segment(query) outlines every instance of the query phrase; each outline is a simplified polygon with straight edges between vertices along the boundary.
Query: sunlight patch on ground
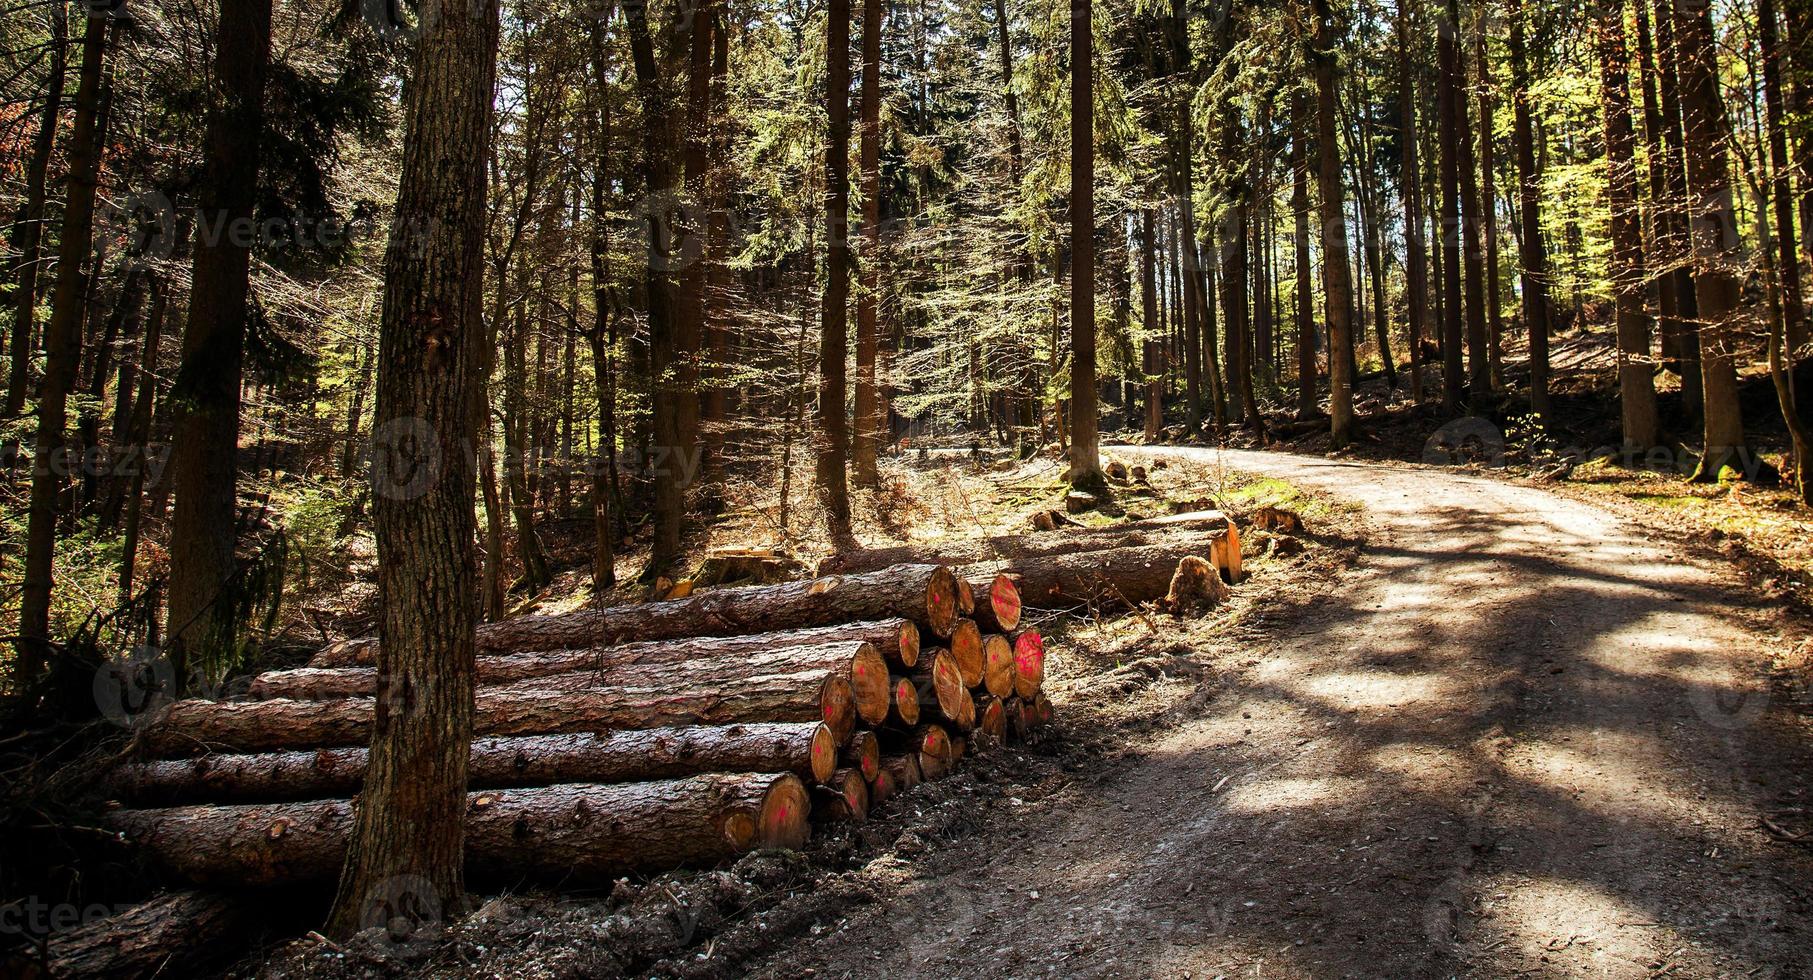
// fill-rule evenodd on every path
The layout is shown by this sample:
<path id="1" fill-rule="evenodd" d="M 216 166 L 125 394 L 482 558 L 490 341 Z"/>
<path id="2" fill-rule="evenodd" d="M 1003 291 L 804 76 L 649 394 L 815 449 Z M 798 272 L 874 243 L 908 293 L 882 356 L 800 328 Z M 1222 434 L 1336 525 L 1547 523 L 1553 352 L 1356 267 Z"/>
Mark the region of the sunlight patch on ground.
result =
<path id="1" fill-rule="evenodd" d="M 1451 676 L 1432 673 L 1397 673 L 1381 670 L 1360 670 L 1321 673 L 1298 681 L 1295 686 L 1308 697 L 1330 705 L 1348 709 L 1364 708 L 1378 710 L 1403 707 L 1407 705 L 1441 702 L 1446 710 L 1454 710 L 1458 700 L 1472 693 Z"/>
<path id="2" fill-rule="evenodd" d="M 1508 774 L 1572 800 L 1575 805 L 1615 820 L 1663 821 L 1677 825 L 1685 832 L 1695 823 L 1711 823 L 1723 816 L 1716 806 L 1707 802 L 1698 787 L 1659 783 L 1657 773 L 1672 771 L 1674 767 L 1651 734 L 1601 731 L 1586 727 L 1545 732 L 1539 737 L 1520 737 L 1501 763 Z"/>
<path id="3" fill-rule="evenodd" d="M 1544 976 L 1645 977 L 1654 976 L 1652 964 L 1665 960 L 1676 937 L 1667 929 L 1658 928 L 1651 911 L 1635 907 L 1605 890 L 1586 883 L 1548 877 L 1480 882 L 1477 892 L 1475 931 L 1469 944 L 1489 957 L 1490 964 L 1475 963 L 1489 973 L 1537 970 Z"/>
<path id="4" fill-rule="evenodd" d="M 1224 806 L 1228 811 L 1251 814 L 1329 805 L 1342 800 L 1363 800 L 1370 791 L 1364 781 L 1346 777 L 1327 777 L 1299 778 L 1283 777 L 1236 783 L 1227 790 Z"/>

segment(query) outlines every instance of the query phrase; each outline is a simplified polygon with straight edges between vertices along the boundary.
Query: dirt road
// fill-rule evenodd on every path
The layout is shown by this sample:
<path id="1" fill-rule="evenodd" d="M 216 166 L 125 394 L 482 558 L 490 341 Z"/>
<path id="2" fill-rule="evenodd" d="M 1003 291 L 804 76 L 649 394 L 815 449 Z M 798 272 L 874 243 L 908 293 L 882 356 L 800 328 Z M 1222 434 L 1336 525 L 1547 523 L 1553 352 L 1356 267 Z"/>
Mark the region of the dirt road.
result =
<path id="1" fill-rule="evenodd" d="M 1326 599 L 1266 631 L 1243 661 L 1221 664 L 1220 690 L 1192 720 L 1155 738 L 1099 785 L 1074 785 L 900 872 L 890 900 L 855 910 L 836 927 L 756 965 L 760 974 L 878 977 L 1807 976 L 1813 973 L 1813 865 L 1808 848 L 1769 841 L 1758 815 L 1798 806 L 1813 812 L 1813 769 L 1767 684 L 1765 618 L 1733 578 L 1595 507 L 1545 492 L 1441 471 L 1226 451 L 1227 467 L 1271 475 L 1363 503 L 1373 531 L 1360 563 Z M 1160 449 L 1155 455 L 1213 457 L 1215 450 Z"/>

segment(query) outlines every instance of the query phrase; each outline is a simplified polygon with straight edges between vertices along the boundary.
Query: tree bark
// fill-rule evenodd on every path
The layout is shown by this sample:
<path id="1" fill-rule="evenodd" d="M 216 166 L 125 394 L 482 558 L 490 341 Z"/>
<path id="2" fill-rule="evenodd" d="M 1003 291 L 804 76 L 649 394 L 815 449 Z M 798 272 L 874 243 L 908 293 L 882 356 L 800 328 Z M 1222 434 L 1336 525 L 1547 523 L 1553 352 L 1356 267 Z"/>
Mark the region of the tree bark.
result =
<path id="1" fill-rule="evenodd" d="M 230 893 L 221 891 L 178 890 L 166 892 L 107 917 L 49 937 L 41 956 L 17 955 L 0 963 L 10 975 L 61 978 L 92 977 L 149 977 L 206 973 L 221 966 L 249 943 L 248 929 L 258 926 L 255 907 Z"/>
<path id="2" fill-rule="evenodd" d="M 53 583 L 53 560 L 64 480 L 72 465 L 66 451 L 67 401 L 75 386 L 81 357 L 84 305 L 89 280 L 94 206 L 102 153 L 97 124 L 103 64 L 109 46 L 108 17 L 99 14 L 86 17 L 74 119 L 69 144 L 66 200 L 60 232 L 57 273 L 52 295 L 52 311 L 44 339 L 46 358 L 39 399 L 28 508 L 26 551 L 14 669 L 15 688 L 33 683 L 51 653 L 50 614 Z"/>
<path id="3" fill-rule="evenodd" d="M 863 0 L 860 162 L 862 180 L 863 248 L 860 265 L 862 286 L 858 298 L 858 329 L 856 345 L 857 376 L 854 397 L 855 430 L 852 446 L 852 478 L 857 487 L 872 488 L 880 486 L 877 459 L 882 433 L 877 372 L 879 344 L 879 308 L 883 258 L 881 253 L 880 104 L 880 42 L 883 0 Z"/>
<path id="4" fill-rule="evenodd" d="M 1700 321 L 1699 346 L 1703 402 L 1704 451 L 1694 475 L 1695 480 L 1714 481 L 1728 464 L 1747 477 L 1742 456 L 1748 455 L 1738 397 L 1735 361 L 1739 336 L 1734 320 L 1741 312 L 1741 243 L 1736 225 L 1729 174 L 1727 123 L 1719 87 L 1716 47 L 1710 9 L 1701 5 L 1676 3 L 1674 7 L 1676 46 L 1689 186 L 1693 189 L 1691 235 L 1695 264 L 1694 283 Z"/>
<path id="5" fill-rule="evenodd" d="M 1094 552 L 1117 548 L 1165 543 L 1167 532 L 1192 534 L 1223 531 L 1233 525 L 1229 517 L 1221 511 L 1197 511 L 1095 528 L 973 538 L 959 538 L 926 544 L 903 545 L 833 555 L 819 562 L 819 574 L 868 573 L 907 563 L 931 563 L 957 566 L 1002 561 L 1010 563 L 1024 557 Z M 985 620 L 988 614 L 979 610 L 977 616 L 987 630 L 996 625 Z"/>
<path id="6" fill-rule="evenodd" d="M 475 464 L 472 456 L 485 359 L 482 309 L 486 179 L 499 24 L 495 1 L 472 5 L 444 3 L 427 16 L 414 53 L 407 88 L 400 189 L 387 253 L 374 426 L 374 506 L 380 603 L 379 699 L 363 703 L 365 720 L 352 744 L 370 741 L 370 766 L 356 819 L 344 805 L 337 811 L 338 843 L 326 852 L 323 876 L 344 865 L 326 931 L 345 938 L 362 929 L 374 902 L 399 878 L 418 879 L 440 899 L 427 919 L 465 911 L 463 814 L 473 719 L 474 630 L 478 615 L 473 557 Z"/>
<path id="7" fill-rule="evenodd" d="M 1307 150 L 1309 109 L 1307 96 L 1300 90 L 1292 94 L 1290 164 L 1293 176 L 1291 205 L 1293 213 L 1293 245 L 1295 268 L 1295 311 L 1297 331 L 1297 373 L 1298 383 L 1297 416 L 1301 421 L 1316 418 L 1320 413 L 1318 390 L 1318 365 L 1310 245 L 1310 210 L 1308 187 L 1310 165 Z"/>
<path id="8" fill-rule="evenodd" d="M 1650 324 L 1645 306 L 1646 290 L 1641 220 L 1638 202 L 1628 72 L 1629 55 L 1624 34 L 1622 9 L 1604 8 L 1599 11 L 1594 25 L 1601 69 L 1601 98 L 1604 122 L 1607 172 L 1607 199 L 1611 217 L 1612 277 L 1615 294 L 1618 368 L 1623 438 L 1625 449 L 1646 449 L 1657 443 L 1658 421 L 1650 353 Z"/>
<path id="9" fill-rule="evenodd" d="M 848 116 L 850 0 L 830 0 L 826 46 L 826 98 L 829 127 L 825 151 L 826 279 L 821 306 L 820 382 L 817 418 L 820 436 L 815 463 L 815 483 L 826 509 L 831 536 L 838 543 L 853 542 L 846 467 L 851 453 L 847 410 L 847 314 L 849 268 L 848 171 L 850 125 Z"/>
<path id="10" fill-rule="evenodd" d="M 469 842 L 462 862 L 468 874 L 502 882 L 528 877 L 566 882 L 605 881 L 623 874 L 711 864 L 759 847 L 799 847 L 808 836 L 806 790 L 792 774 L 711 774 L 672 780 L 606 785 L 588 784 L 482 791 L 468 795 L 455 815 L 457 833 Z M 345 800 L 244 806 L 200 806 L 114 812 L 109 821 L 168 875 L 196 883 L 244 888 L 324 880 L 353 856 L 349 843 L 355 832 L 355 806 Z M 386 924 L 393 908 L 415 908 L 436 919 L 463 905 L 465 896 L 448 892 L 430 878 L 396 878 L 370 893 L 351 923 L 360 928 Z"/>
<path id="11" fill-rule="evenodd" d="M 839 760 L 838 741 L 830 728 L 820 722 L 742 724 L 482 738 L 473 742 L 468 765 L 470 789 L 515 788 L 573 783 L 622 783 L 731 772 L 792 773 L 815 783 L 829 779 Z M 162 806 L 203 802 L 238 803 L 338 798 L 356 795 L 363 785 L 368 760 L 366 748 L 349 747 L 248 754 L 226 754 L 122 764 L 108 777 L 108 793 L 136 806 Z"/>
<path id="12" fill-rule="evenodd" d="M 14 319 L 9 338 L 10 367 L 4 414 L 9 419 L 23 414 L 27 399 L 32 355 L 36 346 L 34 337 L 43 233 L 45 224 L 46 180 L 62 110 L 67 62 L 67 7 L 58 2 L 48 7 L 51 23 L 50 56 L 38 126 L 26 166 L 26 193 L 23 218 L 18 230 L 17 245 L 19 253 L 14 300 Z"/>
<path id="13" fill-rule="evenodd" d="M 1656 260 L 1672 268 L 1679 327 L 1676 345 L 1683 402 L 1691 418 L 1703 416 L 1703 384 L 1699 347 L 1699 306 L 1693 264 L 1689 217 L 1690 213 L 1682 98 L 1673 0 L 1656 0 L 1655 28 L 1658 47 L 1658 75 L 1664 121 L 1663 133 L 1666 149 L 1667 193 L 1662 212 L 1668 235 L 1664 241 L 1668 251 Z"/>
<path id="14" fill-rule="evenodd" d="M 221 5 L 216 38 L 215 92 L 207 129 L 206 174 L 199 212 L 187 325 L 182 340 L 181 364 L 174 387 L 171 475 L 175 504 L 171 522 L 168 588 L 169 658 L 181 692 L 196 671 L 212 681 L 230 668 L 237 655 L 237 613 L 243 604 L 234 551 L 237 534 L 237 454 L 244 341 L 250 298 L 251 224 L 257 197 L 272 12 L 271 0 L 226 0 Z"/>
<path id="15" fill-rule="evenodd" d="M 485 735 L 562 734 L 612 728 L 646 728 L 687 725 L 724 725 L 754 722 L 824 722 L 841 739 L 853 730 L 856 714 L 847 669 L 825 667 L 788 674 L 766 675 L 707 688 L 682 675 L 660 683 L 627 687 L 591 686 L 581 691 L 548 690 L 536 679 L 505 687 L 479 689 L 475 696 L 473 732 Z M 276 700 L 245 702 L 178 701 L 147 735 L 146 746 L 159 755 L 183 755 L 198 751 L 260 752 L 287 749 L 355 746 L 370 741 L 375 711 L 383 699 L 346 698 L 321 701 Z"/>
<path id="16" fill-rule="evenodd" d="M 1070 436 L 1067 478 L 1073 486 L 1099 489 L 1105 484 L 1099 456 L 1099 419 L 1096 378 L 1095 273 L 1094 128 L 1092 0 L 1078 0 L 1071 5 L 1070 92 L 1071 183 L 1070 190 L 1070 271 L 1071 359 Z"/>
<path id="17" fill-rule="evenodd" d="M 1547 259 L 1540 219 L 1541 172 L 1537 169 L 1530 104 L 1530 77 L 1525 40 L 1526 28 L 1522 0 L 1511 0 L 1508 14 L 1510 22 L 1509 48 L 1513 91 L 1513 148 L 1518 174 L 1519 240 L 1524 322 L 1528 334 L 1531 412 L 1543 418 L 1550 414 L 1549 385 L 1549 338 L 1551 330 Z"/>
<path id="18" fill-rule="evenodd" d="M 1017 558 L 1004 570 L 1016 578 L 1023 601 L 1034 608 L 1055 608 L 1081 604 L 1096 608 L 1126 608 L 1164 596 L 1178 562 L 1191 555 L 1207 558 L 1219 569 L 1226 568 L 1230 558 L 1210 555 L 1228 548 L 1226 536 L 1206 536 L 1181 542 L 1125 547 L 1086 553 L 1065 553 Z"/>
<path id="19" fill-rule="evenodd" d="M 1495 100 L 1492 94 L 1492 79 L 1487 59 L 1486 30 L 1483 21 L 1476 24 L 1474 30 L 1474 64 L 1478 85 L 1480 191 L 1484 266 L 1485 271 L 1484 304 L 1487 329 L 1486 358 L 1490 390 L 1497 391 L 1503 386 L 1503 328 L 1499 266 L 1494 120 L 1495 116 Z"/>
<path id="20" fill-rule="evenodd" d="M 1338 143 L 1336 135 L 1335 46 L 1333 14 L 1328 0 L 1311 0 L 1315 19 L 1314 51 L 1310 52 L 1316 87 L 1317 110 L 1318 184 L 1321 197 L 1325 303 L 1329 331 L 1330 427 L 1332 448 L 1343 448 L 1354 439 L 1352 353 L 1354 341 L 1352 314 L 1352 285 Z M 1146 598 L 1154 598 L 1165 593 L 1175 560 L 1165 566 L 1164 583 Z"/>
<path id="21" fill-rule="evenodd" d="M 659 664 L 682 664 L 692 660 L 751 655 L 778 648 L 819 645 L 838 642 L 869 643 L 891 663 L 908 667 L 916 663 L 920 642 L 919 628 L 909 619 L 892 618 L 794 630 L 725 637 L 701 637 L 627 643 L 603 647 L 489 653 L 477 658 L 477 682 L 485 685 L 505 684 L 529 678 L 581 670 L 607 671 L 620 667 Z M 344 691 L 343 696 L 369 693 L 360 673 L 353 672 L 373 664 L 378 646 L 374 637 L 331 644 L 311 659 L 307 670 L 312 671 L 317 689 Z M 273 671 L 260 676 L 267 678 L 301 671 Z"/>
<path id="22" fill-rule="evenodd" d="M 1809 446 L 1807 428 L 1802 422 L 1793 383 L 1795 360 L 1806 339 L 1794 221 L 1795 210 L 1790 179 L 1791 166 L 1786 137 L 1786 105 L 1782 77 L 1782 57 L 1774 0 L 1760 0 L 1758 10 L 1767 110 L 1768 145 L 1773 179 L 1771 193 L 1776 222 L 1777 274 L 1785 353 L 1780 342 L 1776 342 L 1771 372 L 1782 380 L 1776 381 L 1780 406 L 1790 434 L 1796 488 L 1803 502 L 1813 502 L 1813 446 Z M 1803 44 L 1807 38 L 1795 39 Z"/>

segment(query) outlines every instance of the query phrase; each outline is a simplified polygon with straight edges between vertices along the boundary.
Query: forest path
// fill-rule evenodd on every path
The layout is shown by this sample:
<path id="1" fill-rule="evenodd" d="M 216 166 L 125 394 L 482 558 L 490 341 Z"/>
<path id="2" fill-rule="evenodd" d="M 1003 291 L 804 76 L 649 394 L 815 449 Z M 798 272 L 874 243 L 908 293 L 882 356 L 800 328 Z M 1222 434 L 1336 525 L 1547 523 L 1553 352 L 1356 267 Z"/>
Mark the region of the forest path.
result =
<path id="1" fill-rule="evenodd" d="M 1812 770 L 1768 684 L 1764 612 L 1734 575 L 1594 506 L 1535 489 L 1440 470 L 1251 452 L 1114 447 L 1116 456 L 1181 456 L 1286 480 L 1363 504 L 1372 534 L 1357 566 L 1307 610 L 1252 632 L 1249 658 L 1224 668 L 1201 715 L 1146 742 L 1095 785 L 1075 784 L 902 870 L 893 900 L 854 910 L 838 929 L 780 950 L 756 970 L 771 976 L 976 977 L 1813 976 L 1813 863 L 1806 849 L 1769 841 L 1758 815 L 1797 805 L 1813 811 Z"/>

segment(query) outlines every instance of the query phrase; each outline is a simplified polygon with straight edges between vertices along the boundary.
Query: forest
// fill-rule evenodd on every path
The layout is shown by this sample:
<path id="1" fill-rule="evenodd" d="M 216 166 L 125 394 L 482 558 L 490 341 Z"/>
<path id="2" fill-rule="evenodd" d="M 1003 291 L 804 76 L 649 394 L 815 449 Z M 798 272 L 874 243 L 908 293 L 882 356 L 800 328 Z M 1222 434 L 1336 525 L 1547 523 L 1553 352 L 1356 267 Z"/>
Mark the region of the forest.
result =
<path id="1" fill-rule="evenodd" d="M 0 31 L 0 398 L 0 828 L 0 943 L 42 975 L 152 975 L 174 960 L 170 936 L 238 934 L 210 969 L 307 934 L 311 950 L 236 971 L 479 970 L 458 943 L 394 962 L 351 944 L 375 923 L 454 924 L 519 879 L 592 874 L 615 910 L 647 875 L 803 844 L 810 821 L 849 823 L 972 755 L 963 779 L 1017 786 L 1119 758 L 1101 747 L 1133 722 L 1086 703 L 1127 670 L 1102 638 L 1172 616 L 1196 643 L 1292 644 L 1282 608 L 1332 638 L 1406 602 L 1425 630 L 1454 630 L 1475 692 L 1503 681 L 1483 665 L 1566 618 L 1575 632 L 1505 669 L 1547 679 L 1550 659 L 1666 635 L 1730 652 L 1730 689 L 1693 672 L 1700 645 L 1644 673 L 1651 688 L 1584 721 L 1596 730 L 1763 684 L 1771 707 L 1742 725 L 1772 766 L 1805 746 L 1810 649 L 1800 645 L 1813 519 L 1813 359 L 1803 278 L 1813 267 L 1813 3 L 1808 0 L 888 0 L 9 0 Z M 1637 613 L 1601 590 L 1688 590 L 1620 519 L 1686 534 L 1722 589 Z M 1489 554 L 1513 570 L 1524 637 L 1487 650 L 1471 631 L 1504 628 L 1462 588 Z M 1749 844 L 1799 868 L 1811 813 L 1784 787 Z M 1700 976 L 1807 956 L 1757 940 L 1678 967 Z M 686 972 L 688 938 L 578 973 Z M 1721 645 L 1712 634 L 1741 593 L 1782 618 Z M 280 885 L 284 911 L 251 928 L 220 894 Z M 727 941 L 725 974 L 790 972 L 784 952 Z M 1501 976 L 1483 934 L 1442 971 Z M 1431 611 L 1393 575 L 1444 580 L 1453 609 Z M 1376 605 L 1346 604 L 1346 575 L 1386 575 Z M 96 905 L 125 914 L 49 923 L 33 911 Z M 1466 504 L 1441 470 L 1475 475 L 1489 503 Z M 1421 571 L 1373 557 L 1378 540 L 1424 556 Z M 1138 685 L 1207 677 L 1152 661 Z M 1799 889 L 1773 912 L 1779 922 L 1813 915 Z M 1681 868 L 1682 855 L 1657 849 L 1641 867 Z M 615 837 L 572 815 L 614 813 Z M 820 950 L 826 970 L 867 964 Z M 1277 976 L 1321 972 L 1284 956 Z"/>

